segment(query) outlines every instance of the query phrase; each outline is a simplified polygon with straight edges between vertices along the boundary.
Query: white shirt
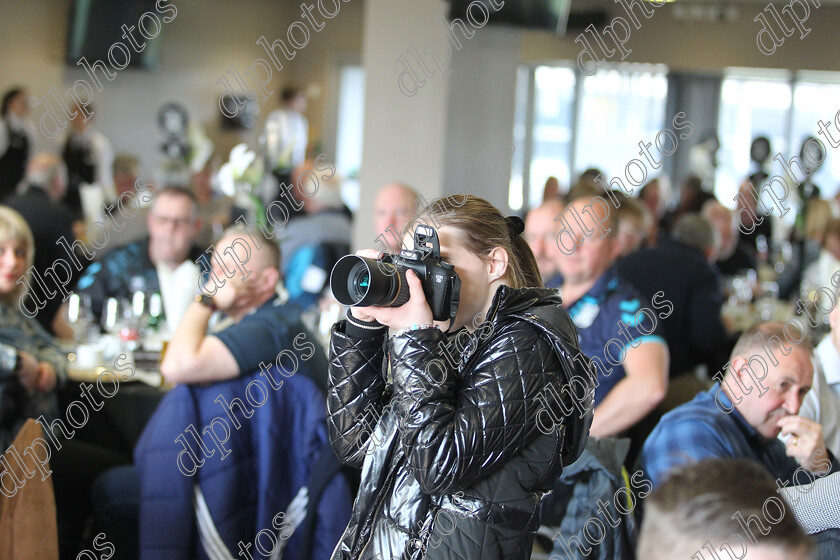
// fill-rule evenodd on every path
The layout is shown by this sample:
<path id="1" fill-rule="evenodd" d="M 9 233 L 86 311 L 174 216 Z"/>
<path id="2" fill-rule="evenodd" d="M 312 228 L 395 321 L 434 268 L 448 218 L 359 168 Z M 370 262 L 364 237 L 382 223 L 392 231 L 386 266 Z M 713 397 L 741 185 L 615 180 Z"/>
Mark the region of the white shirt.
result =
<path id="1" fill-rule="evenodd" d="M 164 263 L 159 262 L 156 267 L 164 311 L 168 325 L 171 331 L 175 331 L 181 319 L 197 293 L 200 270 L 198 265 L 188 259 L 182 263 L 174 270 Z"/>
<path id="2" fill-rule="evenodd" d="M 799 412 L 800 416 L 811 419 L 822 425 L 825 445 L 836 456 L 840 456 L 840 353 L 834 345 L 829 334 L 822 340 L 815 350 L 815 372 L 811 390 L 806 395 Z"/>
<path id="3" fill-rule="evenodd" d="M 823 286 L 833 286 L 832 280 L 833 276 L 840 268 L 840 261 L 825 249 L 821 249 L 818 259 L 807 267 L 803 274 L 802 287 L 806 287 L 810 290 L 818 289 Z"/>
<path id="4" fill-rule="evenodd" d="M 94 182 L 102 191 L 102 201 L 97 205 L 92 205 L 97 211 L 101 206 L 103 201 L 117 199 L 113 182 L 113 167 L 114 153 L 111 143 L 103 134 L 92 127 L 88 127 L 82 134 L 71 131 L 66 138 L 66 142 L 72 139 L 86 143 L 90 147 L 94 164 Z M 87 217 L 89 222 L 98 217 L 94 214 Z"/>
<path id="5" fill-rule="evenodd" d="M 308 121 L 300 112 L 288 109 L 279 109 L 271 112 L 267 117 L 264 131 L 265 139 L 265 147 L 270 169 L 281 168 L 296 168 L 304 163 L 308 141 Z"/>

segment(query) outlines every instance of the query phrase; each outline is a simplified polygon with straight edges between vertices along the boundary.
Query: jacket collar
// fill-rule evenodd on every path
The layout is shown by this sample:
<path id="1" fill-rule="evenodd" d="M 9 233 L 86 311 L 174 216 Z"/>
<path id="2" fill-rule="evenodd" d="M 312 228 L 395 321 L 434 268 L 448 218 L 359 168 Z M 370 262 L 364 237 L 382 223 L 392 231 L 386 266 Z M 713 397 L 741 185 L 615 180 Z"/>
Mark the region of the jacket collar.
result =
<path id="1" fill-rule="evenodd" d="M 562 299 L 556 290 L 542 287 L 530 287 L 517 289 L 502 285 L 497 290 L 491 303 L 487 316 L 487 321 L 496 322 L 503 317 L 521 312 L 538 305 L 562 305 Z"/>

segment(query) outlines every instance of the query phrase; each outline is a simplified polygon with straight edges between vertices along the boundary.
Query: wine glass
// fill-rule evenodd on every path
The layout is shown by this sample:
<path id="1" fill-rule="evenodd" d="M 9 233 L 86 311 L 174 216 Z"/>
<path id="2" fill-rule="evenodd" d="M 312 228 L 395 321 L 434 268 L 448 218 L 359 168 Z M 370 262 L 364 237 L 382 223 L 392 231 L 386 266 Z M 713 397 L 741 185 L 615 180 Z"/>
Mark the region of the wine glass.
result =
<path id="1" fill-rule="evenodd" d="M 117 298 L 111 297 L 106 300 L 102 313 L 101 322 L 103 330 L 110 335 L 119 337 L 119 333 L 125 323 L 126 318 L 131 316 L 131 308 L 127 301 Z"/>
<path id="2" fill-rule="evenodd" d="M 768 321 L 772 319 L 775 312 L 779 294 L 779 287 L 777 282 L 769 281 L 765 281 L 760 283 L 760 296 L 756 303 L 757 310 L 760 316 L 763 321 Z"/>
<path id="3" fill-rule="evenodd" d="M 90 328 L 93 324 L 93 315 L 91 305 L 91 297 L 87 294 L 80 294 L 74 293 L 69 296 L 66 308 L 66 314 L 65 319 L 73 331 L 73 335 L 74 341 L 77 345 L 83 342 L 88 336 Z"/>

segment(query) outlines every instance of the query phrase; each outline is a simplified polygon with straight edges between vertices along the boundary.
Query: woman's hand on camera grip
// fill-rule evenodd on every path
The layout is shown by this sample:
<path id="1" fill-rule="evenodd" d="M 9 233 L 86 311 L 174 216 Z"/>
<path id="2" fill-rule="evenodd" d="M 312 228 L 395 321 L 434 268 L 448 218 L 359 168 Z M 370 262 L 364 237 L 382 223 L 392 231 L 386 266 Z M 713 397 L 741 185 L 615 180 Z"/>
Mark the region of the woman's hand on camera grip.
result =
<path id="1" fill-rule="evenodd" d="M 362 321 L 376 321 L 395 330 L 406 328 L 416 325 L 433 324 L 433 314 L 426 300 L 421 281 L 412 270 L 407 270 L 406 277 L 409 288 L 409 300 L 400 307 L 352 307 L 352 316 Z M 377 259 L 381 256 L 381 252 L 370 249 L 356 251 L 356 255 L 373 259 Z"/>

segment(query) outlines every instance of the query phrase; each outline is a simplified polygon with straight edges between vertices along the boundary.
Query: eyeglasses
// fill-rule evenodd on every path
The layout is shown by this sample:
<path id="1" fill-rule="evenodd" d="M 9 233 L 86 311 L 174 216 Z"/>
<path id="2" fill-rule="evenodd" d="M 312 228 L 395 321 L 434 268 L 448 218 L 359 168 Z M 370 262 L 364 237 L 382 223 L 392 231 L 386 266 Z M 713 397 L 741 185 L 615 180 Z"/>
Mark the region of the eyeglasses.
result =
<path id="1" fill-rule="evenodd" d="M 187 229 L 193 226 L 196 220 L 189 218 L 176 218 L 158 215 L 152 215 L 152 218 L 157 225 L 164 226 L 171 223 L 176 229 Z"/>

